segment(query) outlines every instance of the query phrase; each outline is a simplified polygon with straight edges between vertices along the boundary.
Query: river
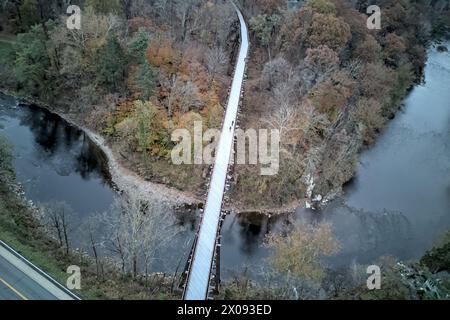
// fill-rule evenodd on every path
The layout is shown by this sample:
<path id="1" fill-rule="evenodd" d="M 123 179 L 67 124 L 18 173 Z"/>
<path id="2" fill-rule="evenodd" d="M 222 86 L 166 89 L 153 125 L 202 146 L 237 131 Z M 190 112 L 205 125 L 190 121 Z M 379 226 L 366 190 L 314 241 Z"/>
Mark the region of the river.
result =
<path id="1" fill-rule="evenodd" d="M 293 215 L 269 219 L 255 216 L 230 216 L 225 223 L 223 230 L 222 262 L 225 273 L 232 274 L 260 266 L 262 261 L 268 254 L 267 250 L 262 244 L 265 234 L 271 230 L 279 230 L 294 220 L 300 220 L 306 223 L 313 221 L 327 221 L 331 223 L 335 237 L 341 244 L 341 252 L 328 260 L 330 267 L 340 269 L 349 267 L 355 263 L 366 264 L 376 262 L 380 256 L 390 255 L 405 260 L 419 258 L 439 237 L 442 233 L 450 228 L 450 52 L 438 52 L 436 48 L 430 48 L 428 55 L 424 83 L 415 87 L 404 100 L 401 109 L 378 138 L 376 144 L 362 153 L 355 178 L 344 187 L 344 193 L 341 198 L 331 203 L 323 211 L 315 211 L 299 208 Z M 450 43 L 445 44 L 450 48 Z"/>
<path id="2" fill-rule="evenodd" d="M 262 242 L 269 230 L 280 230 L 295 220 L 306 221 L 329 221 L 342 248 L 339 254 L 327 260 L 332 268 L 346 268 L 354 263 L 370 263 L 385 255 L 392 255 L 405 260 L 420 257 L 444 231 L 450 228 L 450 53 L 440 53 L 430 48 L 424 84 L 416 86 L 405 99 L 402 107 L 395 118 L 390 122 L 373 147 L 363 152 L 355 178 L 345 186 L 343 197 L 333 202 L 322 211 L 313 211 L 300 208 L 293 215 L 270 218 L 249 214 L 244 216 L 228 215 L 223 226 L 221 255 L 222 273 L 226 278 L 264 265 L 264 259 L 268 253 Z M 57 116 L 35 106 L 17 106 L 15 98 L 0 95 L 0 133 L 5 134 L 14 148 L 14 162 L 18 182 L 22 184 L 27 198 L 36 203 L 43 203 L 51 201 L 64 201 L 73 209 L 79 223 L 94 213 L 108 211 L 117 194 L 109 176 L 105 156 L 85 134 Z M 160 256 L 166 263 L 155 266 L 156 271 L 173 271 L 186 256 L 196 228 L 196 219 L 186 212 L 174 212 L 180 229 L 179 238 L 165 254 L 171 257 Z"/>
<path id="3" fill-rule="evenodd" d="M 2 95 L 0 99 L 0 130 L 14 147 L 14 165 L 18 182 L 23 186 L 27 198 L 37 203 L 55 201 L 64 201 L 79 215 L 84 217 L 95 212 L 100 212 L 108 209 L 114 198 L 115 192 L 110 179 L 104 155 L 90 140 L 82 131 L 70 125 L 58 116 L 50 113 L 44 109 L 34 106 L 17 106 L 14 98 Z"/>
<path id="4" fill-rule="evenodd" d="M 4 135 L 13 147 L 14 165 L 17 181 L 22 187 L 26 197 L 39 207 L 58 202 L 71 212 L 69 219 L 70 241 L 73 248 L 86 247 L 85 239 L 86 235 L 83 229 L 88 218 L 109 212 L 116 198 L 121 197 L 111 179 L 107 163 L 107 157 L 102 151 L 84 132 L 70 124 L 59 116 L 39 107 L 32 105 L 18 104 L 15 98 L 0 94 L 0 134 Z M 177 238 L 172 241 L 152 266 L 154 271 L 173 272 L 181 261 L 186 259 L 188 248 L 196 226 L 192 219 L 193 213 L 187 208 L 183 211 L 162 207 L 172 219 L 166 219 L 168 224 L 176 228 Z"/>

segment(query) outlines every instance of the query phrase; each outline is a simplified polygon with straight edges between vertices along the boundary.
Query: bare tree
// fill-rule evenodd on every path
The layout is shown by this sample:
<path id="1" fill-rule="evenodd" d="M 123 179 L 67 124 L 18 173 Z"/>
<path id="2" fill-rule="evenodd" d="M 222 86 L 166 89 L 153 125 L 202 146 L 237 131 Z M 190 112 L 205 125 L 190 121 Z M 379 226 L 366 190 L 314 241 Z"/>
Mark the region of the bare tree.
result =
<path id="1" fill-rule="evenodd" d="M 155 9 L 161 19 L 168 21 L 168 19 L 170 19 L 172 5 L 173 5 L 170 0 L 156 0 L 153 5 L 154 10 Z M 141 8 L 145 5 L 145 0 L 137 0 L 136 2 L 138 3 L 142 3 Z"/>
<path id="2" fill-rule="evenodd" d="M 264 66 L 261 77 L 261 86 L 264 88 L 271 88 L 277 84 L 281 82 L 287 82 L 291 77 L 293 73 L 292 68 L 288 61 L 287 61 L 281 56 L 279 56 L 274 59 L 267 62 Z"/>
<path id="3" fill-rule="evenodd" d="M 174 104 L 176 103 L 180 108 L 182 112 L 187 112 L 191 108 L 198 108 L 200 105 L 200 101 L 198 97 L 198 89 L 196 85 L 191 81 L 185 82 L 174 76 L 170 82 L 171 89 L 168 98 L 167 104 L 168 110 L 168 114 L 171 116 L 173 113 Z"/>
<path id="4" fill-rule="evenodd" d="M 181 27 L 181 38 L 183 42 L 185 40 L 188 27 L 188 22 L 193 11 L 193 8 L 199 4 L 201 0 L 174 0 L 174 4 L 175 14 L 178 19 L 179 19 Z"/>
<path id="5" fill-rule="evenodd" d="M 130 19 L 132 16 L 132 0 L 121 0 L 121 4 L 123 8 L 125 15 L 126 19 Z"/>
<path id="6" fill-rule="evenodd" d="M 227 66 L 228 60 L 228 59 L 224 51 L 221 47 L 215 47 L 213 48 L 208 50 L 206 54 L 206 64 L 209 74 L 210 78 L 210 82 L 214 81 L 216 76 L 218 75 L 222 75 L 225 71 Z"/>
<path id="7" fill-rule="evenodd" d="M 58 242 L 60 247 L 65 249 L 66 254 L 68 255 L 70 250 L 70 241 L 71 223 L 73 215 L 73 212 L 69 205 L 63 202 L 50 202 L 45 204 L 40 207 L 41 220 L 46 228 L 52 236 L 56 238 Z"/>
<path id="8" fill-rule="evenodd" d="M 102 252 L 103 247 L 104 243 L 103 235 L 104 231 L 105 233 L 104 226 L 101 221 L 106 221 L 105 218 L 100 215 L 93 215 L 85 220 L 81 226 L 80 231 L 82 235 L 82 244 L 86 247 L 87 251 L 90 251 L 95 260 L 96 266 L 96 271 L 97 277 L 104 277 L 104 264 Z"/>
<path id="9" fill-rule="evenodd" d="M 281 139 L 283 139 L 284 135 L 290 131 L 297 129 L 295 121 L 297 114 L 294 97 L 294 89 L 289 82 L 282 82 L 273 89 L 272 96 L 269 102 L 270 106 L 271 112 L 267 119 L 265 121 L 273 128 L 279 130 Z"/>
<path id="10" fill-rule="evenodd" d="M 191 35 L 198 35 L 203 43 L 209 46 L 220 47 L 224 47 L 228 44 L 226 43 L 232 29 L 232 25 L 236 22 L 237 16 L 232 6 L 230 1 L 215 1 L 215 3 L 205 1 L 200 8 L 192 13 L 188 31 Z"/>
<path id="11" fill-rule="evenodd" d="M 83 50 L 87 50 L 92 43 L 101 43 L 100 39 L 106 39 L 109 34 L 113 32 L 117 32 L 123 29 L 122 26 L 122 22 L 117 16 L 110 14 L 106 16 L 97 15 L 92 11 L 89 10 L 83 14 L 83 22 L 80 30 L 56 29 L 60 31 L 52 33 L 53 40 L 57 42 L 62 42 L 68 45 L 75 46 Z"/>
<path id="12" fill-rule="evenodd" d="M 131 273 L 135 279 L 138 275 L 140 268 L 144 268 L 147 274 L 149 264 L 155 259 L 157 251 L 161 249 L 169 243 L 176 234 L 175 228 L 168 224 L 163 207 L 156 204 L 143 201 L 134 196 L 124 200 L 116 200 L 109 215 L 103 215 L 106 220 L 105 243 L 108 249 L 116 255 L 120 261 L 123 273 Z"/>
<path id="13" fill-rule="evenodd" d="M 156 10 L 157 14 L 161 14 L 158 1 L 152 4 L 147 2 L 146 0 L 131 0 L 129 6 L 129 10 L 131 18 L 132 17 L 150 17 L 154 15 Z M 121 0 L 124 1 L 128 1 L 126 0 Z M 167 0 L 163 1 L 167 2 Z"/>

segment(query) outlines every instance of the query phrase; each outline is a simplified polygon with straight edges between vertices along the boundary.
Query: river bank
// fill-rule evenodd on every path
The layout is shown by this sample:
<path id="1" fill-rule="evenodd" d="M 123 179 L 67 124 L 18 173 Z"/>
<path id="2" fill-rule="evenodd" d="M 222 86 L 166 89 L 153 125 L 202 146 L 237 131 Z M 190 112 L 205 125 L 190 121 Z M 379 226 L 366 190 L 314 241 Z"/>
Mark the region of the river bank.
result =
<path id="1" fill-rule="evenodd" d="M 84 132 L 91 140 L 104 154 L 107 159 L 109 172 L 113 183 L 120 193 L 131 194 L 138 195 L 140 199 L 151 201 L 159 201 L 175 207 L 183 207 L 202 208 L 204 200 L 195 195 L 190 192 L 181 190 L 162 184 L 149 181 L 127 167 L 119 159 L 124 158 L 121 154 L 114 151 L 101 134 L 87 127 L 77 116 L 62 112 L 60 108 L 52 106 L 36 99 L 28 98 L 18 98 L 19 103 L 38 106 L 58 116 L 74 127 Z M 293 213 L 298 207 L 302 207 L 306 203 L 306 199 L 301 199 L 280 207 L 253 207 L 234 206 L 231 201 L 227 201 L 223 207 L 225 211 L 240 215 L 241 214 L 256 213 L 268 216 L 279 215 Z M 5 89 L 1 89 L 0 93 L 11 96 L 18 96 L 15 92 Z"/>
<path id="2" fill-rule="evenodd" d="M 119 155 L 114 154 L 112 150 L 101 135 L 83 125 L 74 116 L 61 112 L 58 108 L 52 107 L 45 103 L 36 99 L 24 98 L 20 98 L 19 103 L 31 105 L 35 105 L 48 111 L 58 116 L 71 125 L 85 133 L 98 148 L 103 152 L 107 159 L 108 163 L 108 167 L 112 182 L 119 192 L 124 192 L 127 194 L 137 194 L 143 199 L 151 201 L 155 200 L 162 201 L 170 205 L 178 206 L 185 205 L 197 205 L 202 202 L 192 194 L 171 188 L 164 185 L 150 182 L 145 180 L 126 168 L 118 161 Z M 0 92 L 6 95 L 15 96 L 13 92 L 3 89 Z"/>
<path id="3" fill-rule="evenodd" d="M 137 194 L 142 199 L 161 202 L 174 207 L 186 207 L 194 209 L 203 207 L 203 199 L 197 195 L 187 191 L 168 186 L 164 184 L 152 182 L 145 179 L 124 163 L 126 159 L 108 143 L 106 138 L 100 133 L 88 127 L 85 120 L 81 119 L 79 114 L 73 114 L 62 111 L 69 108 L 58 107 L 58 104 L 50 105 L 36 99 L 22 98 L 24 103 L 37 105 L 57 115 L 75 127 L 83 131 L 91 140 L 104 154 L 107 159 L 112 182 L 117 187 L 118 191 L 128 194 Z M 258 206 L 252 205 L 245 206 L 241 202 L 237 204 L 233 200 L 233 194 L 226 196 L 227 200 L 224 204 L 224 210 L 237 215 L 246 214 L 261 214 L 269 217 L 279 215 L 294 214 L 298 208 L 304 207 L 308 202 L 307 198 L 299 199 L 286 204 L 280 204 L 280 206 L 273 207 L 265 205 Z M 15 96 L 15 92 L 10 91 L 3 89 L 4 93 Z M 364 152 L 368 148 L 362 148 L 359 153 Z"/>
<path id="4" fill-rule="evenodd" d="M 136 279 L 132 279 L 121 275 L 114 265 L 105 263 L 100 271 L 96 265 L 94 258 L 77 249 L 70 250 L 67 254 L 65 248 L 60 247 L 57 240 L 50 235 L 40 220 L 40 211 L 26 196 L 23 186 L 16 181 L 12 152 L 8 142 L 0 134 L 0 239 L 9 245 L 64 286 L 69 275 L 66 271 L 68 267 L 75 265 L 80 267 L 82 275 L 81 290 L 75 291 L 84 299 L 177 299 L 179 293 L 173 291 L 173 279 L 169 276 L 158 274 L 154 274 Z"/>
<path id="5" fill-rule="evenodd" d="M 372 262 L 374 255 L 386 253 L 392 254 L 407 253 L 419 243 L 421 252 L 415 253 L 419 255 L 430 246 L 433 236 L 437 232 L 436 225 L 445 228 L 447 219 L 446 212 L 445 180 L 448 175 L 444 174 L 447 153 L 443 148 L 448 145 L 445 134 L 436 132 L 448 128 L 445 89 L 448 80 L 445 63 L 449 62 L 441 53 L 431 52 L 424 84 L 416 87 L 405 101 L 405 105 L 383 133 L 373 148 L 379 151 L 367 150 L 364 154 L 378 154 L 380 158 L 370 161 L 362 158 L 360 166 L 362 170 L 385 159 L 384 168 L 375 166 L 380 172 L 359 175 L 352 185 L 347 185 L 346 192 L 359 185 L 365 192 L 365 197 L 357 196 L 362 204 L 369 204 L 368 212 L 353 210 L 349 212 L 343 207 L 330 206 L 325 212 L 299 210 L 293 218 L 314 221 L 325 219 L 333 222 L 334 229 L 345 249 L 334 263 L 347 269 L 349 261 L 355 260 Z M 253 220 L 233 215 L 226 218 L 223 230 L 222 245 L 223 276 L 229 278 L 246 270 L 245 264 L 261 265 L 267 255 L 264 251 L 263 241 L 266 234 L 293 221 L 282 217 L 275 224 L 255 216 Z M 410 172 L 416 173 L 415 180 L 406 182 L 407 188 L 398 185 L 405 177 L 412 176 Z M 368 180 L 366 189 L 362 183 L 365 177 L 380 177 L 378 183 Z M 423 225 L 428 239 L 420 238 L 425 234 L 422 229 L 411 232 L 414 225 Z M 432 104 L 439 109 L 430 109 L 429 102 L 433 97 L 440 97 Z M 372 209 L 375 204 L 387 207 L 387 212 L 380 211 L 376 208 Z M 399 150 L 404 154 L 403 161 L 397 161 Z M 385 188 L 386 181 L 391 181 L 392 189 Z M 391 205 L 402 203 L 407 207 L 400 208 Z M 411 133 L 415 131 L 413 124 L 420 128 L 416 135 Z M 426 148 L 415 145 L 417 141 L 423 143 Z M 440 169 L 432 175 L 427 171 Z M 404 213 L 393 213 L 392 210 L 400 210 Z M 409 217 L 410 208 L 416 208 Z M 413 168 L 404 164 L 415 163 Z M 419 204 L 410 199 L 419 199 Z M 399 192 L 399 190 L 409 190 L 409 192 Z M 395 170 L 389 168 L 395 164 Z M 424 158 L 419 155 L 430 155 Z M 425 196 L 428 200 L 422 203 Z M 386 146 L 390 150 L 387 155 Z M 393 126 L 398 129 L 389 129 Z M 423 188 L 417 189 L 422 184 Z"/>
<path id="6" fill-rule="evenodd" d="M 314 210 L 299 207 L 295 213 L 270 219 L 255 216 L 246 218 L 233 218 L 224 225 L 222 237 L 224 244 L 221 253 L 227 263 L 222 270 L 236 276 L 236 264 L 241 265 L 241 269 L 259 267 L 269 253 L 264 244 L 265 234 L 272 232 L 285 232 L 286 227 L 298 223 L 314 224 L 322 222 L 331 223 L 334 234 L 342 246 L 341 251 L 335 256 L 327 260 L 327 265 L 336 270 L 350 270 L 354 264 L 370 264 L 378 261 L 379 257 L 385 255 L 397 257 L 406 261 L 419 258 L 431 247 L 439 236 L 450 228 L 450 200 L 448 193 L 449 153 L 449 122 L 450 110 L 448 90 L 450 75 L 450 54 L 443 52 L 439 52 L 435 46 L 429 48 L 424 82 L 411 90 L 394 118 L 388 122 L 372 147 L 363 150 L 353 179 L 343 187 L 343 191 L 341 195 L 322 209 Z M 233 226 L 239 224 L 239 229 Z"/>

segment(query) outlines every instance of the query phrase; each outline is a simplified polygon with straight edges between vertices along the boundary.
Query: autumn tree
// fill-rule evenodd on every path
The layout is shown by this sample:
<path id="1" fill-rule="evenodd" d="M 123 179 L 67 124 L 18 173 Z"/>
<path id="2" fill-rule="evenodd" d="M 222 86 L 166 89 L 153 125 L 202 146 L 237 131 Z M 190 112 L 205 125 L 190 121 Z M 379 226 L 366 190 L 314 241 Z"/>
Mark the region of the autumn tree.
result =
<path id="1" fill-rule="evenodd" d="M 147 48 L 146 57 L 147 60 L 151 66 L 159 68 L 162 73 L 170 77 L 176 74 L 180 60 L 180 54 L 174 47 L 171 41 L 167 39 L 162 39 L 157 41 L 152 41 Z"/>
<path id="2" fill-rule="evenodd" d="M 375 62 L 380 59 L 382 50 L 381 46 L 375 38 L 371 35 L 366 35 L 366 38 L 360 43 L 359 43 L 355 49 L 353 55 L 354 53 L 355 58 L 362 60 L 362 61 L 372 63 L 370 62 Z"/>
<path id="3" fill-rule="evenodd" d="M 320 145 L 321 140 L 321 138 L 326 130 L 330 125 L 330 122 L 327 117 L 327 116 L 318 112 L 317 111 L 312 102 L 308 99 L 303 99 L 299 105 L 299 126 L 304 134 L 304 137 L 307 143 L 314 145 Z M 317 152 L 310 149 L 307 153 L 311 155 L 311 158 L 315 158 L 314 161 L 318 160 L 320 152 Z M 306 163 L 310 160 L 306 159 Z M 314 149 L 315 147 L 311 148 Z"/>
<path id="4" fill-rule="evenodd" d="M 330 224 L 322 223 L 315 227 L 308 225 L 297 223 L 293 230 L 286 236 L 271 234 L 267 237 L 267 246 L 273 250 L 272 254 L 269 258 L 270 263 L 276 271 L 294 278 L 301 278 L 308 281 L 319 282 L 324 278 L 324 271 L 320 259 L 325 256 L 329 256 L 337 253 L 339 246 L 338 242 L 334 239 Z"/>
<path id="5" fill-rule="evenodd" d="M 315 86 L 310 94 L 310 99 L 317 110 L 322 113 L 327 115 L 329 120 L 333 122 L 337 120 L 339 116 L 343 111 L 349 99 L 353 92 L 353 88 L 354 84 L 348 76 L 344 73 L 339 72 L 334 74 L 331 78 Z"/>
<path id="6" fill-rule="evenodd" d="M 336 52 L 331 49 L 325 45 L 321 45 L 316 48 L 311 49 L 307 49 L 305 61 L 308 67 L 312 69 L 317 77 L 324 78 L 331 74 L 338 68 L 340 60 Z"/>
<path id="7" fill-rule="evenodd" d="M 343 19 L 329 14 L 324 14 L 316 13 L 313 17 L 310 28 L 310 34 L 306 41 L 312 47 L 317 47 L 321 45 L 325 45 L 339 53 L 344 49 L 351 37 L 350 27 Z"/>
<path id="8" fill-rule="evenodd" d="M 142 152 L 146 154 L 149 148 L 151 143 L 150 139 L 151 133 L 151 125 L 154 120 L 154 116 L 156 112 L 155 108 L 150 102 L 146 102 L 136 101 L 135 104 L 135 112 L 137 123 L 136 137 L 138 142 L 138 151 Z"/>
<path id="9" fill-rule="evenodd" d="M 366 97 L 372 97 L 377 99 L 389 97 L 389 92 L 395 80 L 395 74 L 392 70 L 388 68 L 382 63 L 378 62 L 379 63 L 369 63 L 362 69 L 357 78 L 361 92 Z"/>
<path id="10" fill-rule="evenodd" d="M 309 0 L 307 4 L 309 7 L 313 8 L 316 12 L 324 14 L 335 14 L 336 12 L 336 6 L 331 2 L 327 0 Z"/>
<path id="11" fill-rule="evenodd" d="M 413 71 L 412 64 L 406 63 L 398 67 L 395 73 L 395 84 L 390 92 L 390 96 L 391 100 L 390 100 L 389 104 L 385 105 L 385 110 L 386 115 L 390 116 L 396 109 L 399 105 L 401 101 L 405 96 L 408 90 L 413 84 L 415 79 L 415 75 Z"/>
<path id="12" fill-rule="evenodd" d="M 406 46 L 405 42 L 402 37 L 399 36 L 394 33 L 389 33 L 385 38 L 384 50 L 383 51 L 384 57 L 387 63 L 391 65 L 397 65 L 399 61 L 401 54 L 403 54 L 406 50 Z"/>
<path id="13" fill-rule="evenodd" d="M 0 182 L 5 185 L 6 185 L 6 180 L 14 176 L 14 169 L 12 163 L 13 159 L 12 152 L 12 147 L 7 140 L 3 134 L 0 134 Z"/>
<path id="14" fill-rule="evenodd" d="M 361 98 L 356 104 L 356 115 L 358 120 L 362 125 L 363 134 L 365 142 L 369 144 L 373 143 L 376 134 L 382 127 L 385 121 L 383 114 L 382 106 L 379 101 L 372 98 L 369 99 L 365 98 Z"/>
<path id="15" fill-rule="evenodd" d="M 286 1 L 282 0 L 247 0 L 246 2 L 245 0 L 245 5 L 249 7 L 252 6 L 260 11 L 264 14 L 270 14 L 268 15 L 275 13 L 281 9 L 284 9 L 286 5 Z"/>

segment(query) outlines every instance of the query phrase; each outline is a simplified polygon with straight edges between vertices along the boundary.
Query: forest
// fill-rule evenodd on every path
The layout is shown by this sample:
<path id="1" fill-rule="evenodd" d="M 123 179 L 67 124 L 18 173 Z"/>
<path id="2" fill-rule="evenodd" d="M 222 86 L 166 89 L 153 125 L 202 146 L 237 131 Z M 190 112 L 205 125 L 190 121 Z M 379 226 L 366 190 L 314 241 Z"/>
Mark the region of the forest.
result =
<path id="1" fill-rule="evenodd" d="M 0 0 L 0 90 L 26 101 L 45 106 L 103 137 L 120 164 L 144 180 L 164 185 L 202 200 L 208 188 L 211 167 L 205 164 L 182 166 L 171 163 L 171 152 L 175 145 L 170 136 L 177 129 L 193 130 L 194 122 L 202 121 L 204 130 L 221 128 L 240 43 L 240 28 L 238 18 L 230 0 Z M 241 129 L 276 129 L 280 134 L 280 167 L 277 175 L 261 176 L 259 165 L 235 165 L 226 204 L 237 212 L 278 213 L 290 212 L 306 203 L 319 207 L 341 194 L 343 186 L 354 177 L 361 152 L 374 145 L 388 122 L 395 117 L 410 89 L 423 83 L 428 48 L 450 32 L 450 2 L 443 0 L 313 0 L 297 1 L 275 0 L 241 0 L 236 2 L 248 23 L 251 46 L 239 122 Z M 44 230 L 20 197 L 12 196 L 16 183 L 12 166 L 11 146 L 0 135 L 0 233 L 24 243 L 24 251 L 43 250 L 47 258 L 58 252 L 56 262 L 49 258 L 57 274 L 69 260 L 88 265 L 88 298 L 133 298 L 140 299 L 177 298 L 180 292 L 174 277 L 138 271 L 141 260 L 152 260 L 154 253 L 177 235 L 160 227 L 169 220 L 156 205 L 130 201 L 115 202 L 108 217 L 101 215 L 83 225 L 89 250 L 94 252 L 93 261 L 72 250 L 67 235 L 61 202 L 41 208 L 47 215 L 43 223 L 50 227 Z M 284 233 L 268 232 L 263 244 L 273 253 L 266 259 L 271 271 L 262 275 L 264 286 L 242 276 L 223 282 L 219 299 L 291 299 L 324 297 L 339 299 L 435 299 L 438 292 L 448 292 L 448 281 L 440 284 L 436 274 L 448 268 L 449 233 L 417 262 L 401 264 L 387 257 L 382 263 L 388 284 L 383 290 L 368 294 L 360 285 L 365 270 L 355 270 L 353 276 L 332 274 L 318 260 L 338 253 L 341 247 L 328 223 L 306 226 L 289 221 Z M 81 26 L 79 30 L 66 28 L 68 2 L 81 7 Z M 367 29 L 368 5 L 378 5 L 382 10 L 381 30 Z M 110 265 L 107 256 L 99 257 L 96 251 L 100 242 L 115 254 L 112 276 L 108 276 Z M 109 238 L 94 241 L 92 228 L 100 227 Z M 423 285 L 437 283 L 438 291 L 423 291 Z M 154 210 L 160 213 L 151 219 L 141 212 Z M 409 275 L 404 282 L 398 274 Z"/>
<path id="2" fill-rule="evenodd" d="M 170 164 L 170 152 L 175 145 L 170 136 L 174 129 L 185 128 L 192 131 L 193 121 L 203 121 L 203 128 L 220 128 L 239 37 L 237 18 L 229 2 L 189 0 L 122 1 L 88 0 L 79 3 L 83 9 L 81 30 L 70 30 L 65 26 L 64 1 L 2 1 L 2 30 L 5 52 L 0 72 L 2 86 L 51 105 L 105 136 L 123 164 L 146 179 L 200 195 L 204 193 L 208 169 L 206 165 L 177 166 Z M 448 6 L 425 1 L 371 1 L 383 8 L 382 30 L 369 30 L 366 25 L 365 1 L 314 0 L 293 7 L 283 0 L 245 0 L 240 3 L 249 22 L 253 46 L 245 92 L 242 125 L 243 129 L 279 129 L 281 136 L 280 173 L 274 177 L 258 176 L 259 167 L 248 165 L 236 166 L 231 194 L 239 208 L 287 208 L 305 198 L 331 198 L 353 176 L 359 153 L 366 145 L 372 144 L 388 119 L 393 117 L 408 89 L 422 80 L 422 72 L 426 59 L 425 48 L 431 40 L 443 34 L 449 19 Z"/>

